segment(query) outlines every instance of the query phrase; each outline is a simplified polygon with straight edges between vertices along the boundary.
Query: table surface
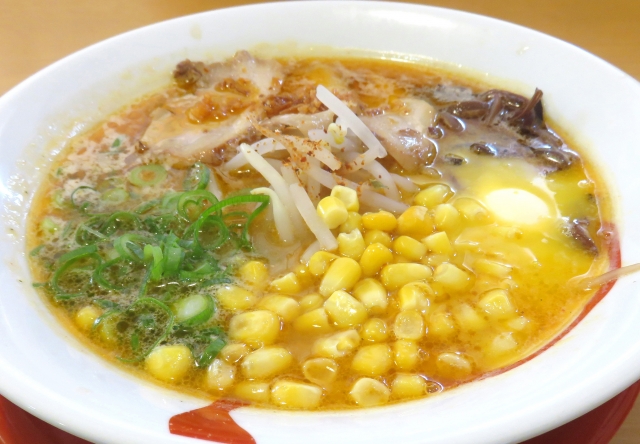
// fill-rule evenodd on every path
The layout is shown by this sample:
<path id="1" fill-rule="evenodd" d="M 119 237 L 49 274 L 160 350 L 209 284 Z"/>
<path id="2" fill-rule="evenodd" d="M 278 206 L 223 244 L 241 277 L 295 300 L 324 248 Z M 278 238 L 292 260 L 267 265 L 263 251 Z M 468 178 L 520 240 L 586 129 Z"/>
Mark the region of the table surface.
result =
<path id="1" fill-rule="evenodd" d="M 0 5 L 0 95 L 45 66 L 77 50 L 104 39 L 131 29 L 175 17 L 217 8 L 259 2 L 248 0 L 56 0 L 1 0 Z M 492 0 L 430 0 L 428 4 L 473 12 L 498 18 L 536 29 L 577 45 L 617 66 L 640 81 L 640 0 Z M 640 403 L 640 399 L 611 443 L 616 444 L 640 444 Z"/>

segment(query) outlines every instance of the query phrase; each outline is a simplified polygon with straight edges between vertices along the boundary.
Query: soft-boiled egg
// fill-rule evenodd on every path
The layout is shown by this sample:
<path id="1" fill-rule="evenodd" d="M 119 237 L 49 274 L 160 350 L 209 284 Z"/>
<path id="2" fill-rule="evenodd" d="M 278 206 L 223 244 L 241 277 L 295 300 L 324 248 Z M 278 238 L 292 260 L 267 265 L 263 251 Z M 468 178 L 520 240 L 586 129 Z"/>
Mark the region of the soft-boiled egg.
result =
<path id="1" fill-rule="evenodd" d="M 500 188 L 492 191 L 485 195 L 483 200 L 488 208 L 494 215 L 497 218 L 505 222 L 517 225 L 533 225 L 538 223 L 542 218 L 546 218 L 552 215 L 549 205 L 539 197 L 528 191 L 517 188 Z"/>

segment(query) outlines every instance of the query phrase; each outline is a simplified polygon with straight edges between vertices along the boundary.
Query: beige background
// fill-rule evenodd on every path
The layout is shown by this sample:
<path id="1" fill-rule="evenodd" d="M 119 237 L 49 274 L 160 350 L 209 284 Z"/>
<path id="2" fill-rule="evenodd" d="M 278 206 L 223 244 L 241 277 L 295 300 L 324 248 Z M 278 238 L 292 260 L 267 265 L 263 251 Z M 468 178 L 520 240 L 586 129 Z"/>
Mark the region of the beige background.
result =
<path id="1" fill-rule="evenodd" d="M 259 2 L 247 0 L 0 0 L 0 95 L 25 78 L 51 63 L 75 51 L 101 40 L 131 29 L 174 17 L 217 8 Z M 414 2 L 463 10 L 499 18 L 539 30 L 577 45 L 610 62 L 640 80 L 640 0 L 435 0 Z M 640 444 L 640 400 L 614 439 L 611 444 Z"/>

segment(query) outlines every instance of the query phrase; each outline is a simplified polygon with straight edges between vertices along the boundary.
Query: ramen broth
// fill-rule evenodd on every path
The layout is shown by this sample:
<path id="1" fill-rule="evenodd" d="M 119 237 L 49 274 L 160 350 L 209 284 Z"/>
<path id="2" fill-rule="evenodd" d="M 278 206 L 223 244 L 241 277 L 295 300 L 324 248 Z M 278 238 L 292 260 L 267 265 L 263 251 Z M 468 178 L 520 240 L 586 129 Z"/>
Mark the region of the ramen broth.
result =
<path id="1" fill-rule="evenodd" d="M 46 177 L 30 211 L 28 244 L 35 283 L 62 320 L 105 358 L 160 383 L 193 393 L 242 399 L 252 403 L 294 409 L 329 409 L 371 406 L 428 396 L 501 370 L 531 355 L 570 324 L 594 294 L 568 284 L 571 278 L 591 272 L 604 272 L 608 266 L 607 241 L 598 201 L 603 192 L 588 164 L 545 124 L 539 90 L 530 98 L 494 89 L 422 65 L 369 59 L 260 59 L 242 51 L 232 59 L 213 64 L 185 61 L 177 65 L 171 87 L 134 103 L 68 144 Z"/>

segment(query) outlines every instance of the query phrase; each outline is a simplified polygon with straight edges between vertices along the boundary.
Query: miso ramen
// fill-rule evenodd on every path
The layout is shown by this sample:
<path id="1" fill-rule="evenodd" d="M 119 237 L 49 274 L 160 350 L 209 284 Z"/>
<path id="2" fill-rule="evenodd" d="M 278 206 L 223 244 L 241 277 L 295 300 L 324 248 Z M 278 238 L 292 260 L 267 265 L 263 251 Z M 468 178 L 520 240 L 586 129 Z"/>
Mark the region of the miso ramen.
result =
<path id="1" fill-rule="evenodd" d="M 137 101 L 68 144 L 44 181 L 31 211 L 28 241 L 35 283 L 65 323 L 104 357 L 152 380 L 192 393 L 241 399 L 257 405 L 297 409 L 329 409 L 372 406 L 428 396 L 496 372 L 526 358 L 554 338 L 576 318 L 593 294 L 568 283 L 575 276 L 607 270 L 607 239 L 598 202 L 603 192 L 586 162 L 544 121 L 541 90 L 531 91 L 528 97 L 482 85 L 418 64 L 367 59 L 258 58 L 241 51 L 229 60 L 213 63 L 186 61 L 177 64 L 169 88 Z"/>

